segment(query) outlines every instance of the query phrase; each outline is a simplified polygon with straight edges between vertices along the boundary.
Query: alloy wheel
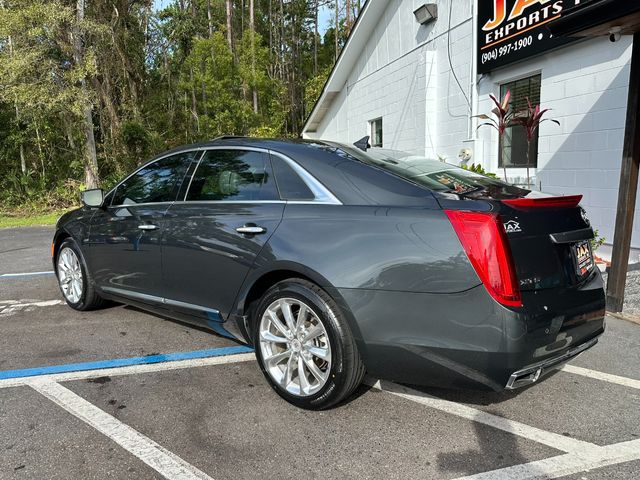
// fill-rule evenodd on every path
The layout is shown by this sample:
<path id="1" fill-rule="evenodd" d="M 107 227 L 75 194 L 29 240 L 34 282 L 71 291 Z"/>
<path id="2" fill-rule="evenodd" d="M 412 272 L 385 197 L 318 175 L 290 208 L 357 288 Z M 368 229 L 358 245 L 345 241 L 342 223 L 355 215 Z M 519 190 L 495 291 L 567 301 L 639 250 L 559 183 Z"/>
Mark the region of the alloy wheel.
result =
<path id="1" fill-rule="evenodd" d="M 65 297 L 69 302 L 74 304 L 79 303 L 82 297 L 84 285 L 82 269 L 78 256 L 71 248 L 65 247 L 59 252 L 57 265 L 58 267 L 58 278 L 61 289 Z"/>
<path id="2" fill-rule="evenodd" d="M 330 373 L 332 356 L 330 343 L 326 328 L 316 313 L 306 303 L 294 298 L 280 298 L 269 305 L 263 313 L 259 327 L 259 346 L 265 369 L 274 381 L 291 394 L 303 397 L 313 395 L 322 389 L 326 383 Z"/>

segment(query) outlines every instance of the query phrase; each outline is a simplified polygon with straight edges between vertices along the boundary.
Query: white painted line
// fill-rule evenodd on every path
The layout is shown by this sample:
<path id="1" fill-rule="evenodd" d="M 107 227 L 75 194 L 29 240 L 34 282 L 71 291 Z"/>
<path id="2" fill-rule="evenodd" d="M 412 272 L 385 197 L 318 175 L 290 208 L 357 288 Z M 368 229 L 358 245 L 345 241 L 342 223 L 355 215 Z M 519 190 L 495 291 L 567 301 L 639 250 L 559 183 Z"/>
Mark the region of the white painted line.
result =
<path id="1" fill-rule="evenodd" d="M 535 480 L 552 479 L 617 464 L 623 463 L 640 459 L 640 440 L 629 441 L 600 447 L 583 452 L 576 452 L 496 470 L 476 474 L 459 478 L 455 480 Z"/>
<path id="2" fill-rule="evenodd" d="M 543 444 L 564 452 L 577 452 L 588 451 L 598 447 L 594 444 L 540 429 L 525 424 L 492 414 L 458 403 L 437 398 L 410 388 L 390 382 L 373 381 L 366 379 L 367 383 L 373 387 L 392 394 L 415 402 L 446 413 L 487 425 L 538 443 Z"/>
<path id="3" fill-rule="evenodd" d="M 10 307 L 12 308 L 17 307 L 21 308 L 32 307 L 40 307 L 56 305 L 64 304 L 65 302 L 63 300 L 55 299 L 56 300 L 39 301 L 27 302 L 21 303 L 21 301 L 9 300 L 0 301 L 0 308 L 6 307 Z"/>
<path id="4" fill-rule="evenodd" d="M 27 276 L 48 275 L 54 274 L 54 271 L 41 271 L 37 272 L 17 273 L 10 273 L 0 274 L 0 278 L 18 277 Z"/>
<path id="5" fill-rule="evenodd" d="M 166 478 L 172 480 L 212 480 L 206 474 L 155 442 L 102 410 L 63 386 L 48 379 L 37 378 L 30 381 L 28 385 L 64 409 L 97 430 L 134 455 Z"/>
<path id="6" fill-rule="evenodd" d="M 255 355 L 251 353 L 184 360 L 169 362 L 102 369 L 46 375 L 39 376 L 38 379 L 45 379 L 51 381 L 60 382 L 87 379 L 108 376 L 118 376 L 157 372 L 189 368 L 215 365 L 230 364 L 255 360 Z M 23 378 L 8 379 L 0 380 L 0 389 L 20 386 L 31 383 L 35 377 L 21 377 Z"/>
<path id="7" fill-rule="evenodd" d="M 568 364 L 561 369 L 566 372 L 583 376 L 632 388 L 640 389 L 640 380 L 633 379 L 584 368 Z"/>
<path id="8" fill-rule="evenodd" d="M 35 301 L 31 302 L 19 301 L 7 300 L 5 301 L 0 301 L 0 315 L 11 315 L 26 309 L 34 308 L 39 307 L 44 307 L 60 305 L 64 304 L 65 302 L 61 300 Z"/>

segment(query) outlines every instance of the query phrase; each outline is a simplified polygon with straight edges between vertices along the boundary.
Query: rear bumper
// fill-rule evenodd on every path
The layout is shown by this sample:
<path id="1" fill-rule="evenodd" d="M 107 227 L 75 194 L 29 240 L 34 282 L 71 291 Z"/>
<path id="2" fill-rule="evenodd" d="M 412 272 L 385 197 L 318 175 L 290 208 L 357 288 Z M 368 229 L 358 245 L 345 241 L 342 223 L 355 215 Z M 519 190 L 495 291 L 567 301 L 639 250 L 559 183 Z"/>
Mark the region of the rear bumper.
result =
<path id="1" fill-rule="evenodd" d="M 516 388 L 540 379 L 555 366 L 562 364 L 593 345 L 604 331 L 605 299 L 601 276 L 597 275 L 588 284 L 570 292 L 530 292 L 523 296 L 525 307 L 517 309 L 504 308 L 493 300 L 482 286 L 454 294 L 435 294 L 343 289 L 337 290 L 346 310 L 352 313 L 353 328 L 368 374 L 379 378 L 411 384 L 461 388 L 478 388 L 499 391 L 508 388 Z"/>
<path id="2" fill-rule="evenodd" d="M 599 336 L 581 344 L 569 350 L 565 353 L 519 370 L 511 374 L 505 388 L 511 390 L 526 386 L 536 382 L 550 372 L 560 367 L 569 361 L 595 345 L 598 341 Z"/>

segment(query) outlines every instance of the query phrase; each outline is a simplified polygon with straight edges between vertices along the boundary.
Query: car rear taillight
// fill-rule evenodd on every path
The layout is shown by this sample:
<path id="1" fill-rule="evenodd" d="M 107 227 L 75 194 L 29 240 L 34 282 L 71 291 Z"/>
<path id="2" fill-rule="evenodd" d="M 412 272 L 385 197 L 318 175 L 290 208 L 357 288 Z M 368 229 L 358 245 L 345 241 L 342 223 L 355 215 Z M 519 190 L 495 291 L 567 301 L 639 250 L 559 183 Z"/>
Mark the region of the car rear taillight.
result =
<path id="1" fill-rule="evenodd" d="M 470 261 L 483 284 L 491 296 L 501 304 L 507 306 L 517 307 L 522 305 L 521 298 L 512 257 L 504 229 L 497 215 L 492 213 L 450 210 L 444 210 L 456 232 Z"/>
<path id="2" fill-rule="evenodd" d="M 577 207 L 582 199 L 582 195 L 572 195 L 574 196 L 553 197 L 521 198 L 506 200 L 502 200 L 502 203 L 506 204 L 514 208 L 523 209 L 550 208 L 570 208 Z"/>

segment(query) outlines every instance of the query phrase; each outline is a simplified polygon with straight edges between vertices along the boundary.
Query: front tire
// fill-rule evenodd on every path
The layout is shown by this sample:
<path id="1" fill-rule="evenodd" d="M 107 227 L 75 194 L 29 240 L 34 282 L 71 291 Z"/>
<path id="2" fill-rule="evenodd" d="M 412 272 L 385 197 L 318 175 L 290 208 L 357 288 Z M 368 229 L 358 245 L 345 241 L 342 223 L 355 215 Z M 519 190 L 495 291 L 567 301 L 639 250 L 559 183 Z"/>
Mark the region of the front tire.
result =
<path id="1" fill-rule="evenodd" d="M 56 259 L 56 274 L 61 291 L 67 304 L 72 308 L 79 311 L 85 311 L 99 308 L 104 305 L 104 300 L 99 296 L 95 289 L 92 278 L 89 272 L 81 252 L 76 243 L 70 238 L 66 238 L 57 250 Z"/>
<path id="2" fill-rule="evenodd" d="M 276 392 L 287 401 L 301 408 L 316 410 L 326 409 L 338 403 L 350 395 L 361 382 L 364 374 L 364 366 L 359 355 L 357 347 L 344 315 L 332 298 L 317 285 L 302 279 L 289 279 L 278 283 L 269 289 L 260 300 L 254 314 L 252 331 L 257 360 L 263 373 Z"/>

